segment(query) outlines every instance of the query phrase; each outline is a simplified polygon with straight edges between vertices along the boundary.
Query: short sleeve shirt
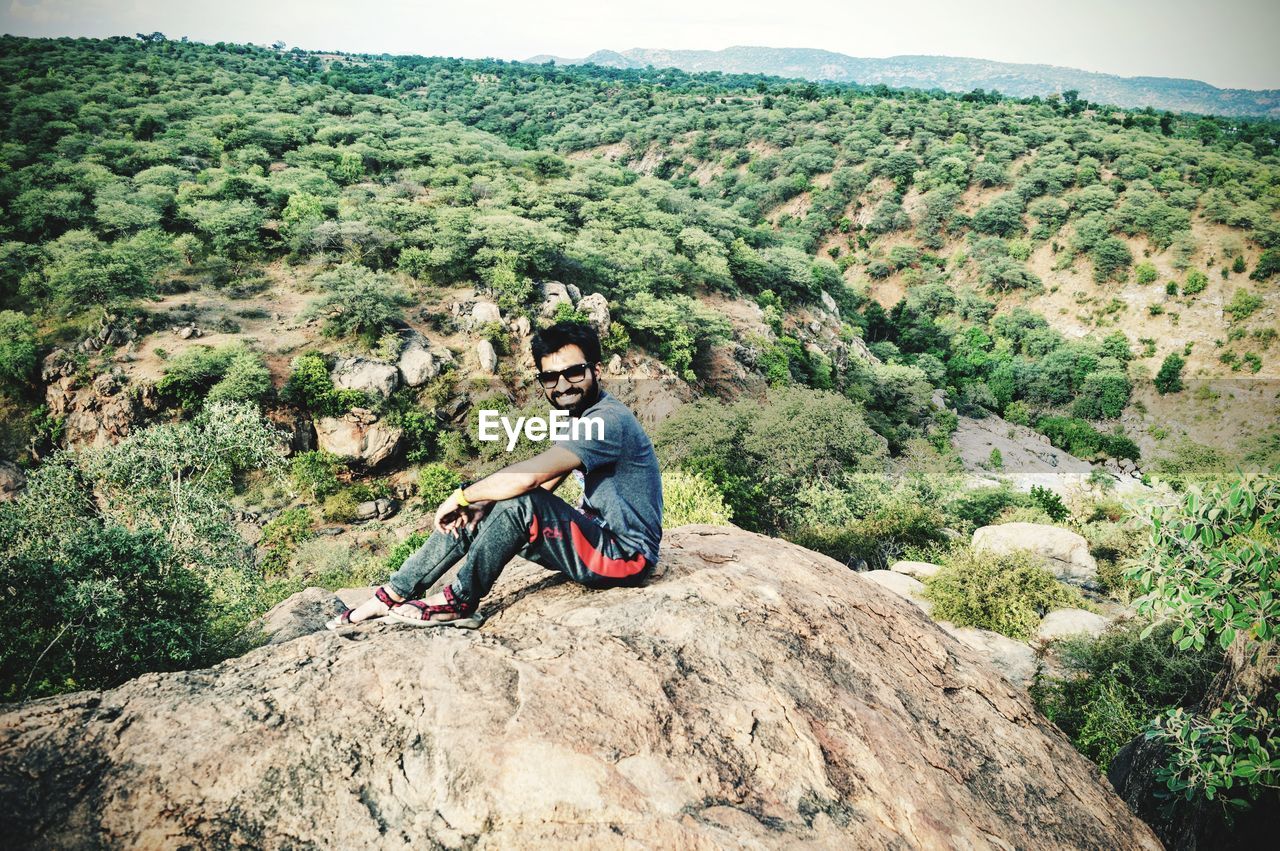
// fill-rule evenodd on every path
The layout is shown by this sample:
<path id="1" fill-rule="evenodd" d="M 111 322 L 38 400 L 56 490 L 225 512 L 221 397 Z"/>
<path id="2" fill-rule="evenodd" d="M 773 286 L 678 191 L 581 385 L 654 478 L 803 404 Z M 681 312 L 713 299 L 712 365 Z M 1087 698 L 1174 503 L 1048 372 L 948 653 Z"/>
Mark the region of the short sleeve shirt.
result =
<path id="1" fill-rule="evenodd" d="M 652 564 L 657 563 L 662 532 L 663 497 L 660 470 L 652 442 L 630 409 L 602 389 L 598 400 L 571 423 L 570 439 L 555 441 L 576 455 L 583 464 L 583 508 L 594 512 L 623 545 L 644 556 Z"/>

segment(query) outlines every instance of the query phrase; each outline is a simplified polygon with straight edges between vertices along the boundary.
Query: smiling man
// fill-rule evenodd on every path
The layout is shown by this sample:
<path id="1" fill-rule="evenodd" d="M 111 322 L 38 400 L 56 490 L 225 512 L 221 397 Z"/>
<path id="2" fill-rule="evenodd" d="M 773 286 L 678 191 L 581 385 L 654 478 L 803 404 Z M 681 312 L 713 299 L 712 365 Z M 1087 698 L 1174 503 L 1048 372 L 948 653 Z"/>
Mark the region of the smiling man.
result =
<path id="1" fill-rule="evenodd" d="M 570 429 L 570 436 L 529 460 L 517 463 L 457 490 L 436 509 L 433 534 L 369 600 L 328 623 L 331 628 L 384 616 L 418 626 L 448 625 L 475 629 L 483 621 L 477 607 L 513 556 L 519 555 L 596 589 L 642 582 L 656 565 L 662 533 L 662 497 L 660 473 L 652 443 L 630 410 L 600 387 L 600 341 L 593 327 L 564 321 L 538 332 L 531 345 L 539 380 L 553 408 L 576 420 L 592 420 L 594 428 Z M 583 496 L 579 507 L 571 506 L 553 492 L 570 473 L 582 476 Z M 466 560 L 455 581 L 437 594 L 422 600 L 418 597 L 464 556 Z"/>

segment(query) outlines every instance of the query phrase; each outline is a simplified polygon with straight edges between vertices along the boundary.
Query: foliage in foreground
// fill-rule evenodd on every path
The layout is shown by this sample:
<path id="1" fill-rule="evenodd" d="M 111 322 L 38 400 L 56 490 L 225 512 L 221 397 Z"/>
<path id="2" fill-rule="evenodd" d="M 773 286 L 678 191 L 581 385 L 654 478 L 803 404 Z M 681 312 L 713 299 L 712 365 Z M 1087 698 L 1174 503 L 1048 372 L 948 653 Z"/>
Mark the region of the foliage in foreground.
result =
<path id="1" fill-rule="evenodd" d="M 6 616 L 0 622 L 0 699 L 16 699 L 72 689 L 109 687 L 146 671 L 172 669 L 213 661 L 234 648 L 241 627 L 263 606 L 265 586 L 235 528 L 227 499 L 236 480 L 254 469 L 278 476 L 284 467 L 280 438 L 251 404 L 215 403 L 191 421 L 151 426 L 106 449 L 58 453 L 30 476 L 27 488 L 16 501 L 0 506 L 0 592 Z"/>

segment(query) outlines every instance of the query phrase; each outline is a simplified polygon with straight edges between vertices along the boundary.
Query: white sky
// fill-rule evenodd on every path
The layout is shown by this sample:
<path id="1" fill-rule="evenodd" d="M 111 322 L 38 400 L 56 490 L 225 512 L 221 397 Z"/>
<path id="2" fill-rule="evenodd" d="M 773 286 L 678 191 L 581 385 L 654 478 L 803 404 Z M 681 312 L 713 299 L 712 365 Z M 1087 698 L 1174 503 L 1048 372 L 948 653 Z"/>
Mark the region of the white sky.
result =
<path id="1" fill-rule="evenodd" d="M 821 48 L 855 56 L 880 57 L 901 54 L 933 54 L 1059 65 L 1123 75 L 1171 76 L 1199 79 L 1221 87 L 1280 88 L 1280 0 L 965 0 L 648 0 L 620 4 L 602 0 L 479 0 L 418 0 L 0 0 L 0 32 L 37 36 L 107 36 L 159 31 L 174 39 L 186 35 L 193 40 L 268 43 L 279 39 L 294 47 L 364 52 L 523 59 L 541 53 L 578 58 L 599 49 L 655 48 L 718 49 L 735 45 Z"/>

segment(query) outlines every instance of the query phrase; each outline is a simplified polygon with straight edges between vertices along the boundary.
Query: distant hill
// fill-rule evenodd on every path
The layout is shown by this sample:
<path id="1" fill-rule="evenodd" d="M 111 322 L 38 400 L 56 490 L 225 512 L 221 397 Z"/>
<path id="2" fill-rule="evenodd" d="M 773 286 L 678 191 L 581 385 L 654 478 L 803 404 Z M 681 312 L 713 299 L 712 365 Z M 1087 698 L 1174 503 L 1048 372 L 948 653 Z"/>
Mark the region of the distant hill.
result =
<path id="1" fill-rule="evenodd" d="M 1160 77 L 1126 77 L 1042 64 L 1018 64 L 960 57 L 903 55 L 885 58 L 860 58 L 823 50 L 737 46 L 719 50 L 670 50 L 638 48 L 622 51 L 601 50 L 579 60 L 542 55 L 525 60 L 530 63 L 591 64 L 618 68 L 672 67 L 691 72 L 756 73 L 812 80 L 965 92 L 980 88 L 1018 97 L 1043 96 L 1075 89 L 1085 100 L 1131 108 L 1152 107 L 1157 109 L 1221 115 L 1280 117 L 1280 90 L 1221 89 L 1197 80 Z"/>

